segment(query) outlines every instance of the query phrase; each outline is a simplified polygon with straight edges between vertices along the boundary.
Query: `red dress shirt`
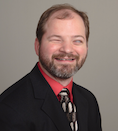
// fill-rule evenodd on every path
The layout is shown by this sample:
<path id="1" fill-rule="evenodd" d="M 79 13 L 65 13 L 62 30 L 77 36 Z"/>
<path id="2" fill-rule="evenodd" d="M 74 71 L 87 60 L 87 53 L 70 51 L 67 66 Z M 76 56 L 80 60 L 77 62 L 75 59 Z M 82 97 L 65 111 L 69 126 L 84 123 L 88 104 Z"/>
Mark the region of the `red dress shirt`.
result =
<path id="1" fill-rule="evenodd" d="M 42 69 L 38 61 L 38 67 L 40 71 L 44 77 L 51 87 L 58 99 L 59 99 L 58 96 L 58 95 L 63 88 L 67 88 L 69 90 L 70 94 L 70 99 L 72 103 L 73 101 L 72 88 L 73 80 L 71 80 L 71 82 L 66 86 L 65 87 L 63 86 L 59 83 L 47 75 Z"/>

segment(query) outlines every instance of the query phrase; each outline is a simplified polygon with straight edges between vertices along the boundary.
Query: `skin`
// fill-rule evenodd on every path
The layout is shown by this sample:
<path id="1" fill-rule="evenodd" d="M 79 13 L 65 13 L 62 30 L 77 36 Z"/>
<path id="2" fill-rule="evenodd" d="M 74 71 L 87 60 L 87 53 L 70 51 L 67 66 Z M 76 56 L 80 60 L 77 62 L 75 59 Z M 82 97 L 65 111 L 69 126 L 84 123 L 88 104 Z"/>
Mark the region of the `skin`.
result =
<path id="1" fill-rule="evenodd" d="M 72 76 L 69 78 L 65 79 L 61 79 L 50 74 L 42 65 L 40 61 L 39 49 L 40 49 L 40 53 L 43 57 L 44 58 L 48 58 L 49 61 L 53 61 L 57 68 L 60 69 L 62 68 L 62 70 L 64 66 L 67 66 L 66 71 L 68 71 L 76 66 L 76 64 L 80 65 L 81 61 L 86 59 L 88 49 L 85 32 L 85 28 L 84 23 L 81 17 L 75 13 L 72 12 L 72 18 L 64 19 L 59 19 L 55 18 L 56 13 L 51 16 L 47 23 L 45 27 L 46 31 L 43 36 L 42 39 L 42 40 L 40 45 L 39 42 L 37 38 L 35 40 L 35 51 L 36 53 L 39 57 L 39 63 L 44 72 L 49 76 L 60 83 L 60 84 L 64 86 L 68 85 L 73 78 L 73 76 Z M 67 55 L 66 55 L 59 57 L 59 54 L 70 54 L 71 58 Z M 55 55 L 56 55 L 53 60 L 52 56 Z M 78 58 L 78 59 L 76 58 L 77 56 Z"/>

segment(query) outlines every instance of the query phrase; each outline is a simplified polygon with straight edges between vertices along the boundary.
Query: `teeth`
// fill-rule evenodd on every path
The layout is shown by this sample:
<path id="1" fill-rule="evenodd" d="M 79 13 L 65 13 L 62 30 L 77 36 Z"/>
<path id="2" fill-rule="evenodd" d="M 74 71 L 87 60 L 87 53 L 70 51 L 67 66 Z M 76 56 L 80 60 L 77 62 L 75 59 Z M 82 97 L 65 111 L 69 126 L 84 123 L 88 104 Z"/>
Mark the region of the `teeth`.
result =
<path id="1" fill-rule="evenodd" d="M 56 58 L 59 60 L 68 61 L 72 61 L 74 59 L 62 59 Z"/>

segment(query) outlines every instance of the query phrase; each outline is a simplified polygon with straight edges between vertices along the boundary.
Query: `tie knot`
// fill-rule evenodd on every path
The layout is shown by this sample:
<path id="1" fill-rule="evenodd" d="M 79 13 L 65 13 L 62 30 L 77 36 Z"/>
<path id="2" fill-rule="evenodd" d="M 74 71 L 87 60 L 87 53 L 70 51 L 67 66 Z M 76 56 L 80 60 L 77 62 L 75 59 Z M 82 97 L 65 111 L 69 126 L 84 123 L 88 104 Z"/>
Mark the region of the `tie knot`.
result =
<path id="1" fill-rule="evenodd" d="M 69 94 L 69 90 L 67 88 L 63 88 L 59 94 L 61 96 L 68 96 Z"/>

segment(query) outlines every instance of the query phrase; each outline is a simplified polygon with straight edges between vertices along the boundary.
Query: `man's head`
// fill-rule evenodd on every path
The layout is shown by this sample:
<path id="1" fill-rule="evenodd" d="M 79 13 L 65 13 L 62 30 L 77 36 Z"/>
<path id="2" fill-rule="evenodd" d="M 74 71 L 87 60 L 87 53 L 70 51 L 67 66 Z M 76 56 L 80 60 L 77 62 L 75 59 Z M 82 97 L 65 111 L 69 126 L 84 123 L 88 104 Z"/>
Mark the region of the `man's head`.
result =
<path id="1" fill-rule="evenodd" d="M 87 55 L 87 49 L 88 49 L 87 45 L 89 34 L 89 25 L 88 18 L 84 12 L 81 12 L 75 9 L 69 5 L 57 5 L 50 8 L 46 11 L 44 12 L 39 21 L 36 33 L 37 34 L 37 38 L 35 42 L 35 49 L 36 53 L 39 57 L 39 62 L 43 69 L 47 72 L 54 77 L 61 79 L 67 79 L 73 76 L 82 66 L 83 65 Z"/>

